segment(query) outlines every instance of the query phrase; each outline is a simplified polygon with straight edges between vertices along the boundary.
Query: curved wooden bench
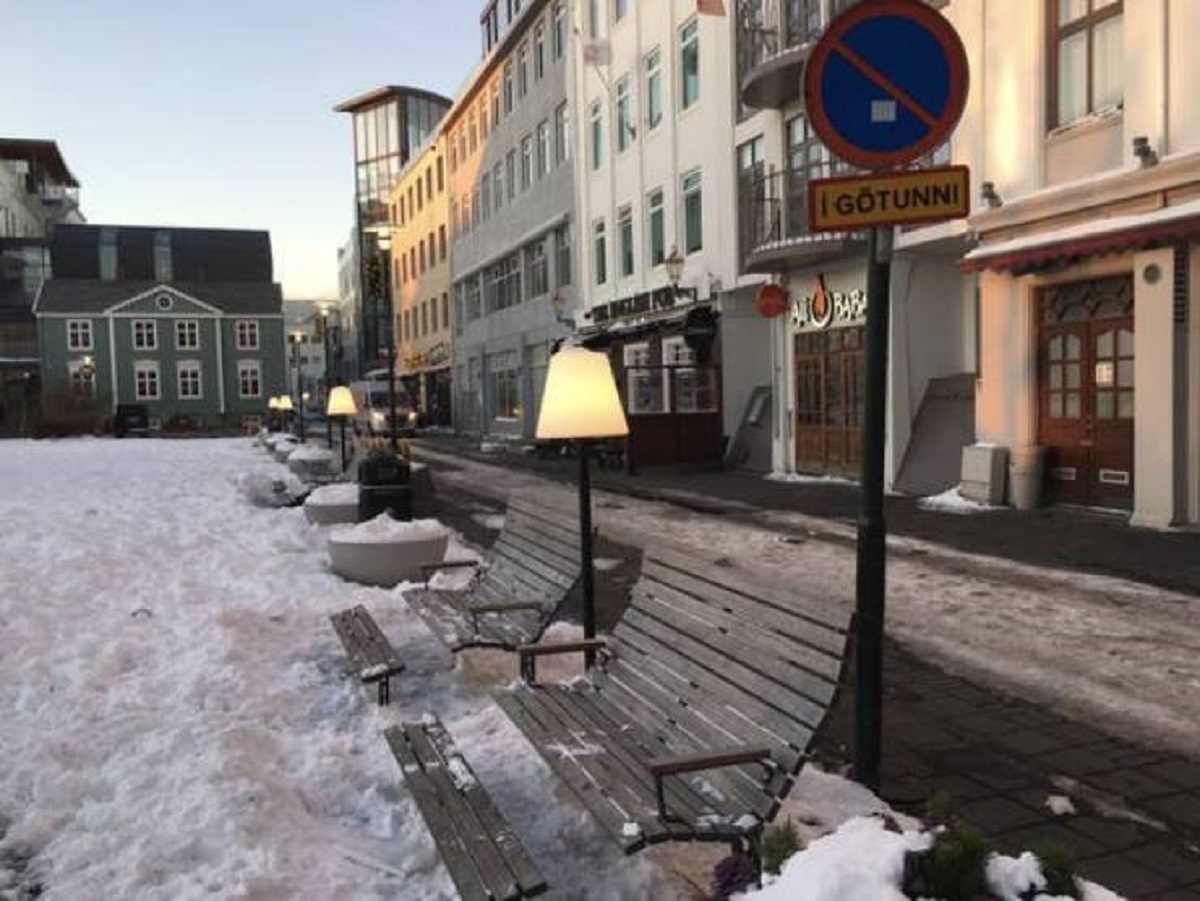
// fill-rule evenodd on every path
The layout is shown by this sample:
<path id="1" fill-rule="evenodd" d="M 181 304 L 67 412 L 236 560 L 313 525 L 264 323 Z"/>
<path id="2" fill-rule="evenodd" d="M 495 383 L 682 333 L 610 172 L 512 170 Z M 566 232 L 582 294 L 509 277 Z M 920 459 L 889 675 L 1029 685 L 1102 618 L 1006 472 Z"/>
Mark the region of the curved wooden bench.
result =
<path id="1" fill-rule="evenodd" d="M 608 640 L 520 647 L 524 683 L 497 691 L 494 697 L 550 765 L 629 854 L 653 843 L 675 840 L 726 841 L 754 846 L 764 823 L 773 818 L 801 769 L 837 694 L 847 659 L 853 611 L 756 584 L 742 573 L 674 552 L 648 551 L 629 606 Z M 603 662 L 584 679 L 560 685 L 537 685 L 534 668 L 538 656 L 598 649 Z"/>

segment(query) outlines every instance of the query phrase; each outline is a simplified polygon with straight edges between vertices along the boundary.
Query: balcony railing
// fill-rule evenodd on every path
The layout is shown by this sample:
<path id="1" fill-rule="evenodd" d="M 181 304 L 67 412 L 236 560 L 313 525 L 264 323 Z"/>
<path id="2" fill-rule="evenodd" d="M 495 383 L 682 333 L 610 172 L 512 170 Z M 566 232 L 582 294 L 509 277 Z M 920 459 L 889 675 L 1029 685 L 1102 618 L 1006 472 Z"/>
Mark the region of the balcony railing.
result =
<path id="1" fill-rule="evenodd" d="M 781 257 L 836 255 L 849 241 L 854 241 L 860 236 L 855 233 L 813 233 L 809 227 L 808 186 L 811 179 L 848 174 L 849 170 L 842 162 L 813 162 L 803 169 L 788 169 L 768 174 L 747 174 L 740 179 L 739 190 L 740 247 L 746 271 L 756 271 L 755 262 L 777 261 Z"/>

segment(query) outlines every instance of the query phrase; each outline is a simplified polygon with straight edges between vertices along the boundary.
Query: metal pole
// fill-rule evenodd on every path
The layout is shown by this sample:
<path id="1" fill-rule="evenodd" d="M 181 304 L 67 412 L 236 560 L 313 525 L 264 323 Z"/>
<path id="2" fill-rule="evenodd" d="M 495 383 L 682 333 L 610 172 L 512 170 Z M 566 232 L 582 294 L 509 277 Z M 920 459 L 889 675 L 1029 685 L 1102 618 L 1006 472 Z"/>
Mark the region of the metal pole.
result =
<path id="1" fill-rule="evenodd" d="M 325 394 L 323 402 L 326 410 L 328 409 L 329 399 L 334 383 L 334 379 L 331 367 L 332 362 L 329 317 L 328 312 L 322 312 L 323 326 L 323 346 L 325 366 Z M 333 442 L 332 419 L 326 414 L 327 436 L 327 446 L 332 450 Z"/>
<path id="2" fill-rule="evenodd" d="M 595 608 L 590 483 L 589 457 L 590 441 L 583 439 L 578 442 L 578 451 L 580 463 L 579 478 L 579 490 L 581 553 L 581 576 L 583 608 L 582 612 L 584 636 L 586 641 L 595 638 Z M 585 652 L 585 665 L 589 670 L 595 663 L 595 652 L 588 648 Z"/>
<path id="3" fill-rule="evenodd" d="M 345 472 L 347 465 L 347 461 L 345 431 L 346 417 L 342 415 L 339 419 L 340 441 L 340 446 L 342 465 L 342 472 Z"/>
<path id="4" fill-rule="evenodd" d="M 854 764 L 855 779 L 875 792 L 879 791 L 882 742 L 883 648 L 886 589 L 886 526 L 884 516 L 884 475 L 890 274 L 892 229 L 875 228 L 870 231 L 868 247 L 867 304 L 865 345 L 866 371 L 862 474 L 862 504 L 857 540 L 856 621 L 856 736 Z"/>

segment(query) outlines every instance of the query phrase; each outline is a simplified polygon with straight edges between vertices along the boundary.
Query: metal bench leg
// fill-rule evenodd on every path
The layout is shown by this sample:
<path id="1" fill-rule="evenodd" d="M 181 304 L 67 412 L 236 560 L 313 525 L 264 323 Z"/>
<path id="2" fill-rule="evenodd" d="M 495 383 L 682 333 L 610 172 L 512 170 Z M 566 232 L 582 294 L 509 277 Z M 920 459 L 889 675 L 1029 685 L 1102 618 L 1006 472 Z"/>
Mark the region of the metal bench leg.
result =
<path id="1" fill-rule="evenodd" d="M 378 687 L 378 702 L 380 706 L 387 706 L 390 701 L 390 677 L 385 676 L 379 680 Z"/>

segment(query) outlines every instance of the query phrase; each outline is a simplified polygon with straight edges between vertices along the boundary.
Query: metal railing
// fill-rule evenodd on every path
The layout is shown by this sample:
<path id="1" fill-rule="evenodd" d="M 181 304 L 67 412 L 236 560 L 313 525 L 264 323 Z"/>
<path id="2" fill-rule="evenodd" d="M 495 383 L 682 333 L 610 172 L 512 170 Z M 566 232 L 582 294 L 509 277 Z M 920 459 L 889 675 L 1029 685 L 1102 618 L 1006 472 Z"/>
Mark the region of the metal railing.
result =
<path id="1" fill-rule="evenodd" d="M 788 50 L 804 46 L 817 38 L 830 17 L 860 0 L 740 0 L 738 7 L 737 39 L 739 79 L 744 78 L 748 72 L 772 58 Z"/>
<path id="2" fill-rule="evenodd" d="M 811 179 L 847 174 L 850 170 L 843 163 L 826 162 L 810 164 L 803 170 L 786 169 L 761 176 L 745 176 L 739 181 L 739 225 L 740 245 L 743 259 L 753 252 L 784 244 L 826 238 L 824 234 L 813 235 L 809 227 L 808 186 Z"/>

